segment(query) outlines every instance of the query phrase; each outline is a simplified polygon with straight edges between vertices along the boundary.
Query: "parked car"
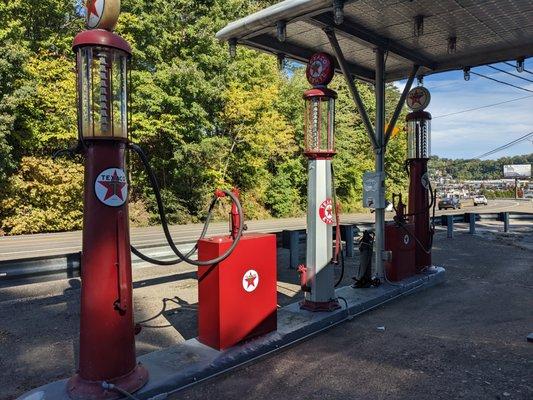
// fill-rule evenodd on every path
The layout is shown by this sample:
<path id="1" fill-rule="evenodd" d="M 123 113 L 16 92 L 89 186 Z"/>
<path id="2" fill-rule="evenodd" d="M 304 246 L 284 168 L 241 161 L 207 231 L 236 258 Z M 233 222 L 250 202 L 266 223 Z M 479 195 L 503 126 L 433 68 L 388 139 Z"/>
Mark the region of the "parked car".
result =
<path id="1" fill-rule="evenodd" d="M 438 202 L 438 208 L 439 210 L 446 209 L 461 209 L 461 204 L 460 200 L 456 197 L 450 197 L 442 199 Z"/>
<path id="2" fill-rule="evenodd" d="M 473 197 L 474 206 L 483 205 L 487 205 L 487 198 L 483 195 L 477 195 Z"/>

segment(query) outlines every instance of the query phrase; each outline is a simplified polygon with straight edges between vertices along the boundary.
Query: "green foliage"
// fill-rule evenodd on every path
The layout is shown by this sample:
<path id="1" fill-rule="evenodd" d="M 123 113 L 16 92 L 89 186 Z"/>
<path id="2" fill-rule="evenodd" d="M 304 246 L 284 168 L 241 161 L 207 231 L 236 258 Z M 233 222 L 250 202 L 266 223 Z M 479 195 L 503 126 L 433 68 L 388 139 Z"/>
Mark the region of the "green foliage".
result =
<path id="1" fill-rule="evenodd" d="M 201 221 L 215 188 L 238 186 L 247 218 L 285 217 L 303 214 L 306 206 L 306 160 L 303 156 L 303 92 L 309 87 L 300 64 L 288 63 L 281 73 L 274 57 L 239 47 L 237 59 L 230 60 L 226 45 L 215 38 L 215 33 L 231 20 L 270 5 L 275 1 L 241 0 L 175 0 L 132 0 L 123 2 L 117 32 L 131 42 L 133 50 L 131 82 L 131 139 L 146 151 L 160 184 L 169 220 L 173 223 Z M 70 48 L 74 35 L 82 29 L 83 21 L 77 13 L 80 2 L 59 0 L 14 0 L 0 4 L 0 179 L 2 210 L 0 225 L 10 233 L 76 229 L 80 227 L 81 199 L 65 201 L 75 193 L 68 191 L 66 177 L 53 175 L 65 168 L 80 170 L 80 166 L 65 161 L 53 162 L 48 158 L 54 150 L 72 145 L 76 134 L 74 57 Z M 335 170 L 337 191 L 344 212 L 361 210 L 362 173 L 374 169 L 373 155 L 364 127 L 342 78 L 336 77 L 331 87 L 338 91 Z M 158 223 L 155 201 L 142 166 L 136 156 L 131 156 L 131 207 L 132 224 Z M 401 132 L 391 140 L 386 160 L 389 191 L 405 191 L 406 181 L 402 166 L 405 155 L 405 133 Z M 375 113 L 373 89 L 366 84 L 357 84 L 372 121 Z M 386 102 L 391 113 L 400 94 L 393 86 L 388 86 Z M 72 180 L 72 191 L 80 190 L 81 181 Z M 219 209 L 216 215 L 226 218 L 226 210 Z"/>
<path id="2" fill-rule="evenodd" d="M 503 179 L 503 166 L 513 164 L 533 164 L 533 153 L 510 157 L 503 157 L 496 160 L 463 159 L 453 160 L 433 156 L 430 161 L 430 168 L 435 171 L 441 171 L 441 173 L 449 175 L 454 179 L 463 180 L 472 180 Z"/>
<path id="3" fill-rule="evenodd" d="M 24 157 L 21 162 L 17 173 L 10 178 L 7 192 L 0 204 L 3 220 L 3 228 L 7 233 L 12 234 L 60 231 L 81 228 L 82 219 L 83 187 L 83 167 L 68 160 L 54 161 L 48 158 Z"/>
<path id="4" fill-rule="evenodd" d="M 507 198 L 507 199 L 515 197 L 515 193 L 514 189 L 498 190 L 482 189 L 480 193 L 484 195 L 489 199 Z"/>

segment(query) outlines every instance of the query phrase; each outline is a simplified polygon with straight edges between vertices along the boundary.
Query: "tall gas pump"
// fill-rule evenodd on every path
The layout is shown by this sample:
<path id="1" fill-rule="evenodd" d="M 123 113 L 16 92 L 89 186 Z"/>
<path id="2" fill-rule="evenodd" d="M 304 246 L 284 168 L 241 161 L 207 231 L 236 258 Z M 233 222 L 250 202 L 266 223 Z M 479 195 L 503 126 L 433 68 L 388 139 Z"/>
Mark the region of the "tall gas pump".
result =
<path id="1" fill-rule="evenodd" d="M 433 230 L 430 223 L 430 210 L 435 204 L 435 200 L 428 174 L 427 166 L 430 155 L 431 114 L 425 110 L 430 101 L 430 93 L 425 87 L 419 86 L 412 89 L 407 96 L 406 104 L 413 111 L 406 116 L 408 144 L 408 157 L 406 163 L 408 164 L 410 180 L 409 192 L 408 213 L 409 220 L 414 223 L 414 236 L 417 242 L 415 254 L 415 266 L 418 273 L 432 266 L 431 251 L 433 235 Z"/>
<path id="2" fill-rule="evenodd" d="M 72 399 L 111 399 L 121 397 L 118 393 L 104 388 L 104 382 L 114 384 L 129 392 L 135 392 L 148 381 L 148 371 L 136 362 L 132 294 L 132 277 L 129 232 L 128 203 L 128 186 L 125 157 L 128 140 L 127 123 L 128 108 L 127 93 L 128 60 L 131 55 L 131 47 L 124 39 L 112 32 L 119 16 L 120 0 L 108 0 L 104 2 L 87 1 L 87 30 L 80 33 L 75 37 L 73 44 L 77 65 L 78 119 L 79 151 L 84 157 L 85 172 L 84 187 L 84 212 L 81 269 L 81 299 L 79 367 L 77 373 L 67 382 L 67 391 Z"/>
<path id="3" fill-rule="evenodd" d="M 332 57 L 325 53 L 317 53 L 310 58 L 306 73 L 307 79 L 313 88 L 305 92 L 303 97 L 305 101 L 305 155 L 308 159 L 308 185 L 307 240 L 306 265 L 300 267 L 302 283 L 305 293 L 305 298 L 300 307 L 311 311 L 330 311 L 340 307 L 335 295 L 334 282 L 334 270 L 331 263 L 333 250 L 332 225 L 334 221 L 334 206 L 332 196 L 332 159 L 335 154 L 334 140 L 335 118 L 335 100 L 337 96 L 336 92 L 327 88 L 334 75 L 334 62 Z"/>

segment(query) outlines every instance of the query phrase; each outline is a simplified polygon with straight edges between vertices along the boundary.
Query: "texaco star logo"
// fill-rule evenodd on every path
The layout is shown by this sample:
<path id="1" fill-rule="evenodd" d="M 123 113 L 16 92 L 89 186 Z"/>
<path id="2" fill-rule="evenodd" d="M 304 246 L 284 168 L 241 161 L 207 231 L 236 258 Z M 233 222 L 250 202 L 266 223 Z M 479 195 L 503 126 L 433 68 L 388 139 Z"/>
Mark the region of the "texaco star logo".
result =
<path id="1" fill-rule="evenodd" d="M 243 289 L 247 292 L 252 292 L 258 287 L 259 281 L 259 275 L 255 270 L 251 269 L 247 271 L 244 273 L 242 280 Z"/>
<path id="2" fill-rule="evenodd" d="M 109 206 L 116 207 L 123 205 L 127 199 L 127 182 L 124 170 L 117 168 L 110 168 L 101 172 L 95 180 L 95 193 L 98 199 L 104 204 Z"/>
<path id="3" fill-rule="evenodd" d="M 322 221 L 328 225 L 333 224 L 333 207 L 332 200 L 328 198 L 328 199 L 324 200 L 319 207 L 319 215 Z"/>
<path id="4" fill-rule="evenodd" d="M 103 9 L 105 5 L 105 0 L 86 0 L 85 4 L 87 11 L 87 26 L 92 29 L 98 26 L 101 20 L 102 16 Z"/>
<path id="5" fill-rule="evenodd" d="M 407 96 L 406 103 L 409 108 L 414 111 L 420 111 L 426 108 L 429 104 L 431 97 L 429 91 L 424 87 L 420 86 L 415 88 L 414 88 L 409 92 Z"/>
<path id="6" fill-rule="evenodd" d="M 320 85 L 326 86 L 332 79 L 334 72 L 334 62 L 331 56 L 325 53 L 315 53 L 310 59 L 306 71 L 306 75 L 309 83 L 315 86 Z"/>

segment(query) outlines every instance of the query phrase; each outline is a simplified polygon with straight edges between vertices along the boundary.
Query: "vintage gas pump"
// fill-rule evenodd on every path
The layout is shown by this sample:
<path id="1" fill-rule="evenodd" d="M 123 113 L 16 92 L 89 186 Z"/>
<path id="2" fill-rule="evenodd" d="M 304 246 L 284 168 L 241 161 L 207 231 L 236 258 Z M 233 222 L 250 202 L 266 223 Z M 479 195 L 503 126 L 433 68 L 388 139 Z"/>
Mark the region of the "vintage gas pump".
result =
<path id="1" fill-rule="evenodd" d="M 332 158 L 335 154 L 334 140 L 336 92 L 327 88 L 327 84 L 332 80 L 334 72 L 334 62 L 330 55 L 323 53 L 318 53 L 312 56 L 307 67 L 306 75 L 308 80 L 314 87 L 304 93 L 305 107 L 304 131 L 305 137 L 305 155 L 308 159 L 308 196 L 306 265 L 299 268 L 306 299 L 301 303 L 301 308 L 313 311 L 330 311 L 340 307 L 335 295 L 334 284 L 334 270 L 331 264 L 332 258 L 332 225 L 334 221 L 334 206 L 332 196 Z"/>
<path id="2" fill-rule="evenodd" d="M 430 104 L 430 93 L 425 87 L 419 86 L 410 90 L 405 103 L 413 111 L 406 116 L 408 143 L 408 157 L 406 162 L 409 168 L 410 183 L 409 190 L 408 215 L 410 221 L 414 223 L 414 238 L 417 243 L 415 254 L 416 273 L 431 267 L 431 251 L 433 235 L 433 229 L 430 223 L 430 209 L 435 206 L 435 200 L 428 175 L 427 166 L 430 155 L 430 148 L 431 114 L 423 110 Z"/>
<path id="3" fill-rule="evenodd" d="M 132 296 L 132 279 L 129 232 L 128 203 L 128 188 L 125 155 L 128 140 L 127 123 L 127 90 L 128 60 L 131 54 L 130 45 L 119 36 L 111 32 L 118 18 L 120 4 L 118 0 L 102 2 L 88 1 L 87 6 L 88 15 L 87 24 L 90 29 L 80 33 L 74 38 L 73 47 L 77 62 L 78 118 L 79 149 L 85 160 L 84 211 L 81 278 L 80 348 L 78 372 L 68 381 L 67 390 L 72 399 L 109 399 L 121 397 L 119 393 L 105 388 L 106 383 L 113 384 L 129 392 L 135 392 L 148 381 L 148 374 L 145 368 L 136 362 Z"/>

